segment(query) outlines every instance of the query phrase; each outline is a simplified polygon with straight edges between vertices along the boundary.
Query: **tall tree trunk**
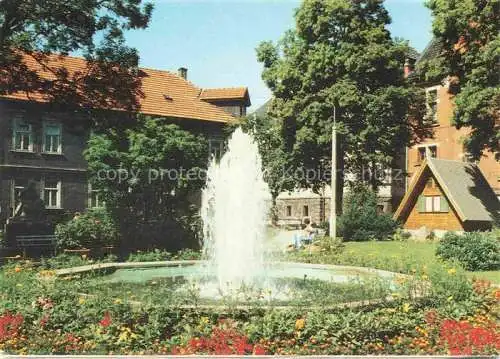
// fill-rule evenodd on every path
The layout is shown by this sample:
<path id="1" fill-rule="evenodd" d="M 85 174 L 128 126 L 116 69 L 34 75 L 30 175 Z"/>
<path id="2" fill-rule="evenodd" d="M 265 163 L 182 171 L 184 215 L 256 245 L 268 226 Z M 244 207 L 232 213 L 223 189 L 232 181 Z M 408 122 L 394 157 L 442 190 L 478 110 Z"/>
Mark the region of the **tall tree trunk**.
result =
<path id="1" fill-rule="evenodd" d="M 370 186 L 373 192 L 377 193 L 378 189 L 378 180 L 377 176 L 378 176 L 376 164 L 373 160 L 370 164 L 370 176 L 369 180 Z"/>

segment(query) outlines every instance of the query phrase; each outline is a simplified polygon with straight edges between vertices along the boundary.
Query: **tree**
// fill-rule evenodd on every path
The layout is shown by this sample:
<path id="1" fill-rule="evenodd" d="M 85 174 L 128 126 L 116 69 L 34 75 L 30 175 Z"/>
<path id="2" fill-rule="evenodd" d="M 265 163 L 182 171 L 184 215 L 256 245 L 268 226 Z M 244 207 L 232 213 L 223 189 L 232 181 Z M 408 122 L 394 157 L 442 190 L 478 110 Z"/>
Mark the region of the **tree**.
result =
<path id="1" fill-rule="evenodd" d="M 377 195 L 366 186 L 360 184 L 355 186 L 349 193 L 342 213 L 337 222 L 339 235 L 346 241 L 384 240 L 393 235 L 399 225 L 392 218 L 391 214 L 378 213 L 377 208 Z"/>
<path id="2" fill-rule="evenodd" d="M 427 80 L 441 80 L 447 76 L 450 80 L 450 88 L 452 93 L 456 94 L 453 121 L 457 128 L 467 127 L 471 129 L 471 133 L 465 140 L 465 144 L 470 155 L 475 159 L 479 159 L 485 150 L 495 153 L 496 159 L 500 158 L 500 89 L 499 85 L 500 75 L 499 65 L 500 61 L 500 0 L 466 0 L 458 1 L 428 0 L 426 4 L 434 16 L 433 31 L 436 38 L 442 45 L 442 52 L 438 57 L 423 64 L 421 70 Z"/>
<path id="3" fill-rule="evenodd" d="M 288 155 L 284 149 L 283 138 L 281 134 L 281 128 L 277 120 L 267 115 L 258 116 L 256 115 L 248 115 L 242 123 L 242 128 L 253 136 L 258 145 L 264 169 L 264 178 L 268 185 L 272 196 L 272 208 L 276 210 L 276 200 L 278 195 L 285 190 L 292 190 L 294 185 L 292 177 L 288 170 L 290 160 Z M 277 221 L 276 212 L 273 216 L 273 221 Z"/>
<path id="4" fill-rule="evenodd" d="M 125 131 L 126 137 L 122 137 L 121 132 L 111 131 L 105 134 L 96 134 L 91 137 L 85 156 L 89 165 L 89 171 L 93 189 L 97 189 L 120 228 L 120 232 L 127 237 L 142 231 L 141 226 L 150 223 L 162 225 L 167 222 L 182 227 L 192 224 L 185 221 L 186 218 L 192 218 L 194 211 L 193 202 L 197 199 L 192 195 L 200 192 L 199 191 L 205 183 L 204 175 L 207 164 L 208 143 L 202 135 L 195 135 L 174 124 L 168 124 L 161 119 L 140 116 L 139 125 Z M 166 233 L 160 233 L 164 238 Z"/>
<path id="5" fill-rule="evenodd" d="M 316 190 L 329 183 L 331 177 L 323 175 L 329 173 L 331 150 L 331 132 L 335 112 L 338 130 L 337 153 L 338 200 L 337 208 L 341 208 L 345 170 L 361 176 L 363 171 L 380 165 L 390 167 L 405 146 L 412 142 L 415 130 L 423 124 L 410 122 L 409 110 L 422 111 L 422 106 L 414 107 L 415 103 L 423 104 L 420 92 L 406 83 L 403 74 L 403 65 L 409 49 L 405 42 L 393 40 L 386 26 L 391 22 L 382 0 L 307 0 L 296 12 L 296 29 L 287 32 L 277 45 L 264 41 L 257 49 L 258 60 L 265 66 L 262 77 L 273 93 L 277 103 L 270 113 L 281 121 L 285 151 L 291 154 L 293 165 L 310 173 L 315 170 L 316 176 L 303 176 L 295 179 L 298 185 L 311 187 Z M 380 181 L 372 175 L 371 185 L 376 188 Z"/>
<path id="6" fill-rule="evenodd" d="M 124 31 L 131 29 L 139 29 L 147 27 L 152 13 L 153 5 L 149 3 L 142 4 L 142 0 L 74 0 L 70 1 L 52 0 L 1 0 L 0 8 L 0 95 L 19 91 L 30 94 L 39 94 L 52 103 L 61 106 L 108 109 L 123 109 L 131 112 L 136 109 L 140 85 L 140 74 L 135 70 L 138 63 L 138 55 L 136 50 L 125 45 Z M 58 61 L 49 61 L 56 55 L 66 55 L 79 52 L 87 61 L 87 67 L 72 72 Z M 34 62 L 51 76 L 43 77 L 31 67 L 26 65 L 26 61 Z"/>

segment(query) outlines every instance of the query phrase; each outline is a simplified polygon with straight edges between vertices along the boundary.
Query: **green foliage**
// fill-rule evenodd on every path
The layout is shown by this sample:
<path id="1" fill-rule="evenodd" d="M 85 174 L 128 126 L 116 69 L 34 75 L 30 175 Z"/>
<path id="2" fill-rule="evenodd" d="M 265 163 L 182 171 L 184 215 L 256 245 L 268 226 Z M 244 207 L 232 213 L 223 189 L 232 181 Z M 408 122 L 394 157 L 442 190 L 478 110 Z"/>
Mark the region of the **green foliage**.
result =
<path id="1" fill-rule="evenodd" d="M 191 249 L 189 248 L 184 248 L 175 253 L 172 257 L 173 260 L 200 260 L 202 256 L 202 254 L 200 251 Z"/>
<path id="2" fill-rule="evenodd" d="M 434 35 L 443 47 L 442 53 L 435 59 L 423 64 L 421 70 L 427 80 L 440 81 L 448 75 L 450 79 L 450 91 L 456 94 L 453 121 L 458 128 L 465 127 L 471 129 L 471 134 L 464 139 L 468 151 L 473 158 L 479 159 L 483 151 L 488 150 L 493 152 L 496 157 L 500 156 L 500 126 L 498 120 L 498 109 L 500 98 L 500 92 L 498 72 L 498 64 L 500 60 L 500 25 L 499 8 L 500 4 L 498 0 L 486 1 L 469 0 L 457 1 L 428 0 L 426 4 L 431 11 L 434 18 L 433 23 L 433 29 Z"/>
<path id="3" fill-rule="evenodd" d="M 325 237 L 318 238 L 314 240 L 314 245 L 318 246 L 322 252 L 326 252 L 329 254 L 338 254 L 342 253 L 345 247 L 345 246 L 340 238 L 332 238 L 327 236 L 323 236 Z"/>
<path id="4" fill-rule="evenodd" d="M 186 237 L 191 238 L 191 245 L 196 242 L 196 237 L 199 227 L 198 212 L 192 195 L 204 186 L 204 171 L 207 165 L 208 144 L 205 138 L 185 130 L 174 124 L 168 124 L 163 120 L 140 116 L 140 123 L 134 129 L 128 129 L 125 133 L 111 132 L 92 136 L 85 154 L 89 167 L 93 188 L 100 190 L 106 204 L 119 226 L 121 234 L 126 237 L 128 244 L 140 248 L 151 246 L 167 246 L 166 240 L 170 240 L 170 244 L 187 245 Z M 117 176 L 107 176 L 108 172 Z"/>
<path id="5" fill-rule="evenodd" d="M 377 213 L 377 198 L 376 194 L 365 186 L 356 186 L 351 189 L 346 199 L 342 216 L 338 217 L 338 230 L 339 234 L 343 239 L 348 241 L 352 240 L 356 241 L 371 240 L 383 240 L 388 238 L 394 234 L 397 228 L 397 224 L 390 215 Z"/>
<path id="6" fill-rule="evenodd" d="M 500 236 L 494 232 L 475 232 L 459 234 L 448 232 L 440 242 L 436 251 L 436 255 L 447 260 L 457 261 L 467 269 L 472 271 L 485 270 L 493 270 L 500 269 Z"/>
<path id="7" fill-rule="evenodd" d="M 139 251 L 130 254 L 127 260 L 127 262 L 143 262 L 162 261 L 166 261 L 170 260 L 172 256 L 169 252 L 163 250 L 157 249 L 152 250 L 154 251 L 149 251 L 145 252 Z"/>
<path id="8" fill-rule="evenodd" d="M 153 8 L 152 3 L 145 3 L 140 0 L 115 1 L 111 0 L 95 1 L 77 0 L 69 2 L 62 2 L 58 0 L 44 0 L 42 4 L 32 1 L 5 0 L 0 3 L 0 70 L 2 82 L 0 93 L 6 93 L 17 91 L 40 93 L 46 100 L 77 108 L 85 107 L 89 109 L 105 108 L 133 110 L 137 109 L 137 100 L 140 96 L 140 76 L 136 69 L 139 58 L 136 49 L 126 46 L 124 32 L 133 29 L 142 29 L 148 26 Z M 88 60 L 88 66 L 72 74 L 60 64 L 50 63 L 49 55 L 67 54 L 79 52 Z M 51 73 L 51 79 L 45 79 L 24 64 L 23 54 Z M 109 114 L 99 117 L 95 111 L 95 118 L 103 128 L 109 120 Z"/>
<path id="9" fill-rule="evenodd" d="M 410 239 L 412 234 L 400 228 L 397 228 L 392 238 L 392 240 L 397 241 L 406 241 Z"/>
<path id="10" fill-rule="evenodd" d="M 257 49 L 257 58 L 264 66 L 262 77 L 273 93 L 274 98 L 269 115 L 278 121 L 284 150 L 289 156 L 292 169 L 314 170 L 317 176 L 298 176 L 293 179 L 297 185 L 319 189 L 329 181 L 331 150 L 331 137 L 334 114 L 337 122 L 338 188 L 341 195 L 344 170 L 361 176 L 362 171 L 375 165 L 392 166 L 399 150 L 411 142 L 418 124 L 411 123 L 408 111 L 423 112 L 422 93 L 405 82 L 403 75 L 403 65 L 409 49 L 406 43 L 392 39 L 387 28 L 391 18 L 381 1 L 363 0 L 359 1 L 339 0 L 314 0 L 302 2 L 295 15 L 296 28 L 286 33 L 279 43 L 263 42 Z M 372 186 L 377 187 L 379 179 L 371 178 Z"/>
<path id="11" fill-rule="evenodd" d="M 243 129 L 251 134 L 255 139 L 258 145 L 262 160 L 264 169 L 264 177 L 269 186 L 274 201 L 281 191 L 293 189 L 293 180 L 285 170 L 289 162 L 289 156 L 284 148 L 283 138 L 281 134 L 281 126 L 279 120 L 266 114 L 262 116 L 251 115 L 246 117 L 242 125 Z"/>
<path id="12" fill-rule="evenodd" d="M 57 248 L 62 249 L 94 248 L 97 247 L 114 245 L 118 238 L 117 230 L 114 222 L 106 210 L 101 208 L 90 210 L 82 214 L 77 214 L 74 218 L 67 222 L 58 224 L 56 228 L 55 233 L 57 240 Z"/>
<path id="13" fill-rule="evenodd" d="M 429 266 L 428 271 L 429 280 L 431 283 L 430 294 L 433 300 L 443 303 L 454 301 L 463 301 L 472 296 L 472 288 L 471 283 L 467 278 L 464 270 L 459 263 L 437 263 L 437 262 Z"/>

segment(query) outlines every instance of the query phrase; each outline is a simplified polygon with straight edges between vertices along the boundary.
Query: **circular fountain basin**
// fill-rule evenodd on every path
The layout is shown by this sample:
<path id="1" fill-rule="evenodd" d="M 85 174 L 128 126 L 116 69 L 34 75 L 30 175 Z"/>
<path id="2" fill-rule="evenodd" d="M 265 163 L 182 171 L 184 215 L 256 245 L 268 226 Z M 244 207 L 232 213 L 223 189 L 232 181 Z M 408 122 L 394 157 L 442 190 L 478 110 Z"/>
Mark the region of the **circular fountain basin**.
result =
<path id="1" fill-rule="evenodd" d="M 308 280 L 312 279 L 337 283 L 346 283 L 359 280 L 384 279 L 392 282 L 397 274 L 390 272 L 368 268 L 330 265 L 300 263 L 288 262 L 274 262 L 267 265 L 266 272 L 266 277 L 271 278 L 285 278 L 304 279 Z M 139 283 L 167 278 L 176 278 L 180 277 L 198 279 L 207 275 L 207 270 L 206 263 L 202 261 L 188 261 L 184 262 L 180 261 L 173 266 L 165 262 L 165 266 L 145 267 L 141 268 L 139 263 L 132 268 L 117 268 L 115 272 L 100 279 L 104 282 L 111 283 Z"/>
<path id="2" fill-rule="evenodd" d="M 88 272 L 107 270 L 98 277 L 91 276 L 88 294 L 94 292 L 93 287 L 105 288 L 113 293 L 133 293 L 131 300 L 138 303 L 146 303 L 164 305 L 164 301 L 159 298 L 174 297 L 177 304 L 188 307 L 203 305 L 210 307 L 231 304 L 236 306 L 269 305 L 276 307 L 285 307 L 295 305 L 311 307 L 315 306 L 323 308 L 355 303 L 364 305 L 387 299 L 398 286 L 397 281 L 402 275 L 390 272 L 367 268 L 343 266 L 286 262 L 274 262 L 266 263 L 265 277 L 258 283 L 236 288 L 222 288 L 207 269 L 207 263 L 203 261 L 177 261 L 173 262 L 154 262 L 110 263 L 59 270 L 57 275 L 73 275 Z"/>

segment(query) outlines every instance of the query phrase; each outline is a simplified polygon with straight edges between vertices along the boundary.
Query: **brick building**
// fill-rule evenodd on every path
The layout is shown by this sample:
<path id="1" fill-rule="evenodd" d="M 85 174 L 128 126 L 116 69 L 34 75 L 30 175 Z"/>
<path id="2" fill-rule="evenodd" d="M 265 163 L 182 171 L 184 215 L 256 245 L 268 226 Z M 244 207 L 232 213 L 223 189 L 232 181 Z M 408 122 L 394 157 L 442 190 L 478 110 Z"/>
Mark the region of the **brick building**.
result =
<path id="1" fill-rule="evenodd" d="M 88 183 L 87 172 L 87 165 L 82 153 L 85 148 L 91 129 L 89 116 L 85 111 L 66 112 L 55 112 L 44 96 L 38 93 L 15 92 L 0 97 L 0 224 L 4 224 L 7 218 L 12 215 L 17 205 L 18 195 L 26 186 L 29 181 L 34 181 L 37 185 L 49 216 L 57 216 L 67 212 L 83 211 L 88 208 L 100 205 L 98 193 L 92 190 Z M 209 141 L 209 152 L 218 155 L 223 151 L 224 138 L 223 127 L 245 113 L 250 101 L 247 88 L 200 89 L 187 80 L 187 69 L 181 68 L 178 73 L 140 68 L 142 97 L 139 104 L 139 112 L 153 117 L 164 118 L 188 130 L 205 135 Z M 72 57 L 50 56 L 45 68 L 27 54 L 24 59 L 25 64 L 43 78 L 51 76 L 48 68 L 63 68 L 71 73 L 85 69 L 87 64 L 84 59 Z M 121 116 L 121 112 L 117 111 L 112 116 Z"/>
<path id="2" fill-rule="evenodd" d="M 411 181 L 412 177 L 417 173 L 425 158 L 429 157 L 457 161 L 468 161 L 468 156 L 463 144 L 463 140 L 468 134 L 471 129 L 465 128 L 457 129 L 452 123 L 454 104 L 453 96 L 449 91 L 450 83 L 448 79 L 444 79 L 440 82 L 422 82 L 418 85 L 424 88 L 426 92 L 428 109 L 434 117 L 436 124 L 433 129 L 433 135 L 417 145 L 407 149 L 406 166 L 409 180 L 408 185 Z M 500 199 L 500 163 L 494 159 L 494 155 L 490 152 L 486 152 L 477 164 L 498 198 Z M 417 67 L 420 62 L 429 60 L 439 55 L 442 49 L 438 40 L 433 39 L 426 48 L 416 63 Z M 406 70 L 410 80 L 414 79 L 418 81 L 418 72 L 412 71 L 414 67 L 410 63 Z"/>

